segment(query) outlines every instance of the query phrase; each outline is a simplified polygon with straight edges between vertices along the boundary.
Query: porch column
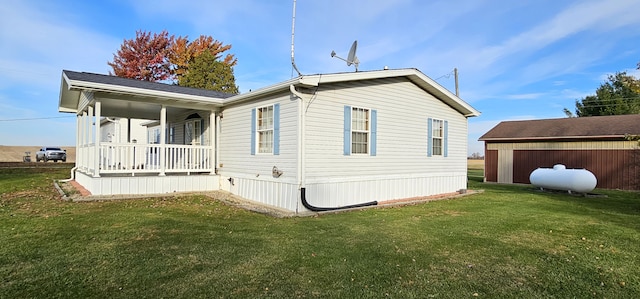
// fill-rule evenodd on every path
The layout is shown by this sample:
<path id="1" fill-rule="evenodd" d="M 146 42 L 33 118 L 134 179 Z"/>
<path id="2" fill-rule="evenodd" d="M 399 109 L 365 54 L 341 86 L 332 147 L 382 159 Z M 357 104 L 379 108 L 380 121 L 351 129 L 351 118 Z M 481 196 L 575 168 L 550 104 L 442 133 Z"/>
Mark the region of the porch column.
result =
<path id="1" fill-rule="evenodd" d="M 160 171 L 159 176 L 165 176 L 166 164 L 165 157 L 166 145 L 165 147 L 166 141 L 166 106 L 162 104 L 161 108 L 160 117 L 160 153 L 159 151 Z"/>
<path id="2" fill-rule="evenodd" d="M 93 177 L 95 178 L 100 177 L 100 142 L 101 138 L 100 133 L 100 128 L 101 106 L 101 102 L 96 100 L 95 105 L 95 125 L 94 142 L 95 140 L 94 147 L 94 172 Z"/>
<path id="3" fill-rule="evenodd" d="M 217 121 L 217 113 L 214 111 L 210 111 L 209 122 L 209 130 L 210 134 L 209 137 L 211 150 L 210 151 L 210 158 L 209 156 L 210 166 L 211 170 L 210 175 L 216 175 L 216 155 L 217 157 L 216 148 L 217 144 L 216 139 L 216 131 L 218 126 Z"/>
<path id="4" fill-rule="evenodd" d="M 86 111 L 82 111 L 82 112 L 79 119 L 78 126 L 78 140 L 79 145 L 77 149 L 76 150 L 76 164 L 81 170 L 86 171 L 85 165 L 84 162 L 84 137 L 85 123 Z"/>
<path id="5" fill-rule="evenodd" d="M 92 175 L 95 173 L 95 169 L 93 169 L 94 164 L 93 163 L 93 150 L 91 146 L 93 140 L 95 139 L 91 130 L 92 126 L 92 120 L 94 116 L 94 106 L 88 106 L 87 111 L 88 109 L 86 120 L 86 128 L 85 132 L 86 150 L 85 164 L 87 168 L 87 172 Z"/>

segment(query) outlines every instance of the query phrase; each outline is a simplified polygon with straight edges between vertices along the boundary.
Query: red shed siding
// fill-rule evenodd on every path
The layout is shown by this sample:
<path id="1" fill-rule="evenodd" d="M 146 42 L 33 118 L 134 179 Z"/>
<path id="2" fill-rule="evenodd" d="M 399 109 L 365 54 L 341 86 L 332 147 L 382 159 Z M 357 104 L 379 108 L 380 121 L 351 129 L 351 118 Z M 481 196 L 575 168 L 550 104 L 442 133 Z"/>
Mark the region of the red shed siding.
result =
<path id="1" fill-rule="evenodd" d="M 485 170 L 484 168 L 485 180 L 488 182 L 497 182 L 498 174 L 498 150 L 485 150 Z"/>
<path id="2" fill-rule="evenodd" d="M 640 151 L 636 150 L 513 150 L 513 183 L 525 183 L 529 184 L 529 176 L 532 171 L 539 167 L 549 168 L 556 164 L 563 164 L 568 168 L 584 168 L 592 172 L 596 177 L 598 181 L 597 188 L 632 190 L 640 190 Z"/>

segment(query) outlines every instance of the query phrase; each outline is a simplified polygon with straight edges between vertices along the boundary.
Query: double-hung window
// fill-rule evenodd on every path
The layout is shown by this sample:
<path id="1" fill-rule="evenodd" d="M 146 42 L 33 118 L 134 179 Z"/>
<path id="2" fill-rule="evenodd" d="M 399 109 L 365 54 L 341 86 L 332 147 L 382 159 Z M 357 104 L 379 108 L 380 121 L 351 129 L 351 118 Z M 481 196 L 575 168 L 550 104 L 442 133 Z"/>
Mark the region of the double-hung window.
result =
<path id="1" fill-rule="evenodd" d="M 344 109 L 344 155 L 349 155 L 353 154 L 360 155 L 367 155 L 376 156 L 377 122 L 377 110 L 356 107 L 345 106 Z"/>
<path id="2" fill-rule="evenodd" d="M 440 156 L 447 157 L 448 153 L 447 138 L 448 140 L 448 121 L 439 119 L 428 118 L 428 124 L 427 129 L 428 133 L 427 144 L 428 142 L 427 155 L 430 156 Z"/>
<path id="3" fill-rule="evenodd" d="M 252 109 L 251 130 L 251 154 L 254 155 L 257 153 L 262 154 L 268 154 L 279 155 L 279 140 L 280 124 L 279 120 L 280 106 L 278 103 L 271 105 Z"/>
<path id="4" fill-rule="evenodd" d="M 351 154 L 368 154 L 369 142 L 369 110 L 367 109 L 353 107 L 352 110 L 351 142 Z"/>
<path id="5" fill-rule="evenodd" d="M 258 145 L 258 153 L 272 153 L 273 151 L 274 124 L 273 120 L 274 120 L 273 106 L 269 106 L 265 107 L 257 108 L 257 123 Z"/>
<path id="6" fill-rule="evenodd" d="M 432 125 L 432 151 L 433 155 L 441 156 L 443 153 L 443 136 L 444 138 L 443 129 L 443 122 L 442 120 L 434 119 Z"/>

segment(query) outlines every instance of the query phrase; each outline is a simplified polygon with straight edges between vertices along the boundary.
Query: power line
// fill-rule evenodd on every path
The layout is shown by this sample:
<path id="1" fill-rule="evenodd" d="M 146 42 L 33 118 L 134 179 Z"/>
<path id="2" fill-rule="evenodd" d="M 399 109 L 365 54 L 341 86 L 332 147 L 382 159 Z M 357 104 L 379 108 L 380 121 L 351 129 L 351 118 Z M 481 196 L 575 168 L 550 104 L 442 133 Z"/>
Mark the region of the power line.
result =
<path id="1" fill-rule="evenodd" d="M 0 119 L 0 122 L 4 121 L 8 122 L 9 121 L 22 121 L 39 120 L 56 119 L 63 118 L 67 118 L 76 117 L 74 116 L 61 116 L 57 117 L 50 117 L 32 118 L 13 119 Z"/>
<path id="2" fill-rule="evenodd" d="M 433 80 L 436 81 L 438 80 L 446 77 L 447 79 L 451 77 L 454 74 L 455 70 L 452 70 L 452 71 L 435 79 Z"/>

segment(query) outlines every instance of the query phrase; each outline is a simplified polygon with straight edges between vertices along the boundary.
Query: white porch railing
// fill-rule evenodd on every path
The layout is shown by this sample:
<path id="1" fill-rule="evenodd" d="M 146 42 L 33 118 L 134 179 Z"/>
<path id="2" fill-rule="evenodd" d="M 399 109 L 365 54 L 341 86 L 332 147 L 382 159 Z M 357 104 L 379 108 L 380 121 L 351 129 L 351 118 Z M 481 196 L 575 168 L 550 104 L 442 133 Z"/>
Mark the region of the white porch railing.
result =
<path id="1" fill-rule="evenodd" d="M 212 172 L 211 164 L 214 154 L 211 146 L 191 145 L 161 144 L 104 143 L 99 143 L 98 158 L 94 144 L 89 144 L 78 147 L 78 168 L 86 173 L 95 174 L 95 159 L 98 159 L 98 174 L 114 174 L 159 173 L 175 173 Z M 160 154 L 164 152 L 164 160 Z"/>

